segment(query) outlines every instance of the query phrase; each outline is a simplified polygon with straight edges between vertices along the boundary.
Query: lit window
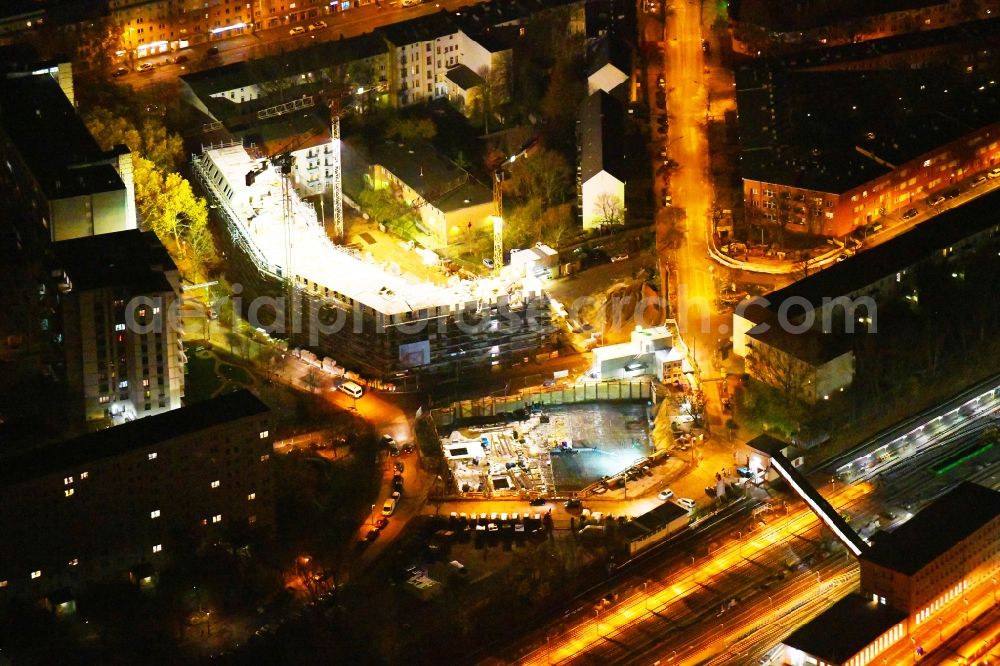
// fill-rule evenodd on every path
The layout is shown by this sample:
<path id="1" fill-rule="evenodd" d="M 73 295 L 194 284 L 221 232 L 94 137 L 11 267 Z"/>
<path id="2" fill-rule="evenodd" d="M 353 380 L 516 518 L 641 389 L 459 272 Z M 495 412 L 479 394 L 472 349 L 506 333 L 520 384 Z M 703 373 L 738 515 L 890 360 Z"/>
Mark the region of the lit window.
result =
<path id="1" fill-rule="evenodd" d="M 148 454 L 148 460 L 154 460 L 157 458 L 157 454 L 156 452 L 152 452 Z"/>
<path id="2" fill-rule="evenodd" d="M 144 387 L 148 387 L 149 385 L 149 380 L 148 378 L 144 378 L 142 382 Z"/>
<path id="3" fill-rule="evenodd" d="M 119 323 L 115 325 L 115 329 L 117 332 L 121 332 L 125 331 L 125 324 L 123 323 Z"/>
<path id="4" fill-rule="evenodd" d="M 211 488 L 218 488 L 220 485 L 220 481 L 218 480 L 216 480 L 211 482 Z"/>
<path id="5" fill-rule="evenodd" d="M 257 518 L 256 517 L 255 515 L 251 515 L 250 517 L 249 515 L 248 521 L 250 524 L 254 524 L 255 523 Z"/>
<path id="6" fill-rule="evenodd" d="M 6 580 L 0 580 L 0 588 L 6 588 L 8 585 L 8 581 Z"/>
<path id="7" fill-rule="evenodd" d="M 34 570 L 36 571 L 32 571 L 30 575 L 31 579 L 36 579 L 40 578 L 42 574 L 41 570 Z"/>
<path id="8" fill-rule="evenodd" d="M 160 313 L 160 308 L 161 307 L 155 306 L 153 308 L 153 314 L 155 315 Z"/>
<path id="9" fill-rule="evenodd" d="M 160 513 L 161 513 L 159 509 L 151 511 L 150 516 L 151 519 L 155 519 L 159 517 L 160 517 Z"/>
<path id="10" fill-rule="evenodd" d="M 87 471 L 80 473 L 80 479 L 87 479 L 89 476 L 89 472 L 85 472 Z"/>
<path id="11" fill-rule="evenodd" d="M 269 460 L 269 454 L 264 454 L 260 456 L 260 461 L 263 462 Z"/>
<path id="12" fill-rule="evenodd" d="M 74 477 L 70 476 L 68 477 L 64 477 L 64 485 L 69 485 L 73 483 L 73 478 Z"/>
<path id="13" fill-rule="evenodd" d="M 250 492 L 247 497 L 248 501 L 256 500 L 255 499 L 255 494 L 254 492 Z"/>
<path id="14" fill-rule="evenodd" d="M 119 388 L 127 388 L 128 384 L 128 380 L 123 380 L 118 383 Z"/>
<path id="15" fill-rule="evenodd" d="M 266 430 L 265 431 L 261 431 L 259 435 L 260 439 L 264 439 L 268 437 L 270 431 Z"/>
<path id="16" fill-rule="evenodd" d="M 158 553 L 162 551 L 162 546 L 161 544 L 157 544 L 152 547 L 152 552 L 154 553 Z"/>
<path id="17" fill-rule="evenodd" d="M 212 521 L 213 523 L 217 523 L 221 522 L 222 518 L 222 514 L 217 514 L 212 517 Z"/>
<path id="18" fill-rule="evenodd" d="M 68 563 L 69 566 L 73 567 L 78 566 L 79 562 L 78 558 L 72 558 Z"/>
<path id="19" fill-rule="evenodd" d="M 65 490 L 64 489 L 64 493 L 65 497 L 70 497 L 74 495 L 74 488 L 70 488 Z"/>

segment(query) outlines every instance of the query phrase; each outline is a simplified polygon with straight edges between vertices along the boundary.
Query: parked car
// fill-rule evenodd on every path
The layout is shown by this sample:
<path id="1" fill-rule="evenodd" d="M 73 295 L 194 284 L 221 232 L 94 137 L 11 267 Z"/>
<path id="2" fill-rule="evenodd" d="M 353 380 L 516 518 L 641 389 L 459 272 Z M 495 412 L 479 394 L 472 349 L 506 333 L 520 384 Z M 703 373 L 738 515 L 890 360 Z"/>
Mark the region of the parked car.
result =
<path id="1" fill-rule="evenodd" d="M 987 177 L 984 175 L 980 175 L 973 180 L 970 185 L 971 188 L 975 188 L 981 185 L 987 181 Z"/>
<path id="2" fill-rule="evenodd" d="M 957 198 L 960 194 L 960 189 L 956 187 L 948 190 L 943 193 L 944 199 L 952 199 Z"/>
<path id="3" fill-rule="evenodd" d="M 295 26 L 289 30 L 289 35 L 299 35 L 305 33 L 306 29 L 301 26 Z"/>
<path id="4" fill-rule="evenodd" d="M 112 76 L 116 78 L 124 76 L 128 74 L 129 70 L 125 67 L 119 67 L 113 72 Z"/>
<path id="5" fill-rule="evenodd" d="M 669 489 L 665 489 L 658 494 L 658 498 L 662 501 L 666 501 L 672 498 L 674 495 L 673 491 Z"/>
<path id="6" fill-rule="evenodd" d="M 592 494 L 599 495 L 604 494 L 608 491 L 607 487 L 603 486 L 598 486 L 592 490 Z"/>
<path id="7" fill-rule="evenodd" d="M 174 59 L 174 63 L 179 64 L 187 62 L 189 60 L 189 56 L 184 54 L 183 54 L 176 56 Z"/>
<path id="8" fill-rule="evenodd" d="M 206 56 L 215 56 L 219 54 L 219 48 L 215 46 L 211 46 L 213 47 L 208 48 L 205 53 Z"/>
<path id="9" fill-rule="evenodd" d="M 383 506 L 382 511 L 383 516 L 387 517 L 392 515 L 396 509 L 397 501 L 395 498 L 390 498 L 385 501 Z"/>
<path id="10" fill-rule="evenodd" d="M 695 501 L 689 498 L 677 498 L 675 501 L 676 503 L 689 511 L 694 509 L 696 505 Z"/>
<path id="11" fill-rule="evenodd" d="M 565 509 L 577 509 L 582 508 L 582 502 L 578 499 L 569 499 L 564 504 Z"/>
<path id="12" fill-rule="evenodd" d="M 488 257 L 484 257 L 486 258 L 483 258 L 482 262 L 485 267 L 489 269 L 493 269 L 495 265 L 493 259 Z"/>
<path id="13" fill-rule="evenodd" d="M 932 206 L 936 206 L 940 204 L 945 201 L 945 197 L 940 194 L 932 196 L 928 200 L 928 204 Z"/>
<path id="14" fill-rule="evenodd" d="M 405 464 L 401 461 L 394 462 L 394 472 L 398 474 L 402 474 L 405 468 Z"/>
<path id="15" fill-rule="evenodd" d="M 380 530 L 374 527 L 369 530 L 365 538 L 365 542 L 373 542 L 378 538 L 380 534 Z"/>
<path id="16" fill-rule="evenodd" d="M 547 500 L 540 498 L 536 498 L 529 501 L 529 506 L 537 507 L 538 506 L 544 506 L 547 504 Z"/>
<path id="17" fill-rule="evenodd" d="M 908 208 L 902 215 L 902 219 L 907 220 L 911 219 L 916 216 L 918 212 L 916 208 Z"/>
<path id="18" fill-rule="evenodd" d="M 401 451 L 405 454 L 411 454 L 413 453 L 415 449 L 413 444 L 411 443 L 407 443 L 409 444 L 404 445 Z"/>
<path id="19" fill-rule="evenodd" d="M 309 24 L 308 30 L 311 31 L 327 28 L 327 25 L 325 21 L 320 20 Z"/>
<path id="20" fill-rule="evenodd" d="M 150 71 L 153 69 L 153 65 L 147 62 L 139 65 L 137 71 L 141 73 Z"/>
<path id="21" fill-rule="evenodd" d="M 402 492 L 404 484 L 403 476 L 396 474 L 393 479 L 392 483 L 393 487 L 393 491 Z"/>
<path id="22" fill-rule="evenodd" d="M 383 516 L 376 521 L 375 526 L 377 529 L 382 530 L 386 528 L 389 523 L 388 517 Z"/>
<path id="23" fill-rule="evenodd" d="M 672 196 L 668 195 L 664 197 L 664 206 L 669 208 L 672 204 Z"/>
<path id="24" fill-rule="evenodd" d="M 415 6 L 420 4 L 421 0 L 402 0 L 401 5 L 403 7 L 408 7 Z"/>
<path id="25" fill-rule="evenodd" d="M 990 170 L 987 174 L 987 178 L 992 179 L 1000 178 L 1000 167 L 997 167 Z"/>
<path id="26" fill-rule="evenodd" d="M 660 75 L 657 80 L 657 84 L 660 89 L 664 89 L 665 87 L 665 79 L 663 75 Z"/>

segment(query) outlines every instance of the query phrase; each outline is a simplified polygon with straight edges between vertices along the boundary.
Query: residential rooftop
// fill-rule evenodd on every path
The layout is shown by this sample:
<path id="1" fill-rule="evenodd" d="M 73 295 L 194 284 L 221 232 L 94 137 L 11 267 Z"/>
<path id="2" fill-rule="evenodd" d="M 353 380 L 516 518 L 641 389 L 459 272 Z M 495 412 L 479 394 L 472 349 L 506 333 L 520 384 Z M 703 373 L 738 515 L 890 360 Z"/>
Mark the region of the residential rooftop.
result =
<path id="1" fill-rule="evenodd" d="M 1000 492 L 968 481 L 963 481 L 944 495 L 935 500 L 894 531 L 876 533 L 872 547 L 863 559 L 905 575 L 912 576 L 957 544 L 1000 516 Z"/>
<path id="2" fill-rule="evenodd" d="M 431 40 L 457 33 L 459 28 L 455 21 L 451 12 L 443 9 L 439 12 L 376 28 L 376 32 L 381 35 L 391 44 L 397 48 L 408 45 Z"/>
<path id="3" fill-rule="evenodd" d="M 53 77 L 47 74 L 0 79 L 0 125 L 48 197 L 52 199 L 124 189 L 124 184 L 114 168 L 108 162 L 108 157 L 100 148 Z"/>
<path id="4" fill-rule="evenodd" d="M 467 66 L 463 64 L 460 64 L 447 70 L 445 75 L 447 79 L 463 90 L 469 90 L 483 84 L 483 78 Z"/>
<path id="5" fill-rule="evenodd" d="M 802 31 L 870 17 L 937 5 L 947 5 L 946 0 L 881 0 L 875 3 L 868 0 L 843 0 L 839 2 L 831 2 L 824 0 L 800 0 L 795 7 L 795 11 L 789 11 L 787 0 L 730 0 L 728 6 L 729 16 L 734 20 L 761 26 L 775 32 L 790 31 Z"/>
<path id="6" fill-rule="evenodd" d="M 665 528 L 672 522 L 687 515 L 688 511 L 682 508 L 673 502 L 668 501 L 635 518 L 622 528 L 622 536 L 627 541 L 635 541 Z"/>
<path id="7" fill-rule="evenodd" d="M 765 321 L 766 312 L 776 313 L 781 304 L 793 297 L 799 300 L 803 299 L 817 308 L 821 306 L 824 298 L 833 298 L 863 291 L 871 285 L 892 275 L 909 269 L 943 249 L 954 246 L 967 238 L 992 228 L 1000 231 L 1000 189 L 974 199 L 925 221 L 904 234 L 857 254 L 765 296 L 767 308 L 755 307 L 747 308 L 747 316 L 754 322 Z"/>
<path id="8" fill-rule="evenodd" d="M 812 365 L 823 364 L 852 351 L 853 343 L 849 336 L 823 332 L 813 329 L 809 329 L 801 333 L 786 332 L 779 324 L 776 317 L 770 321 L 759 323 L 746 333 L 749 337 L 771 347 L 779 349 L 792 357 Z"/>
<path id="9" fill-rule="evenodd" d="M 615 34 L 607 34 L 595 42 L 589 55 L 588 75 L 592 75 L 609 63 L 627 76 L 631 76 L 632 66 L 632 51 L 630 46 L 623 40 Z"/>
<path id="10" fill-rule="evenodd" d="M 796 71 L 774 61 L 751 64 L 736 71 L 737 101 L 741 147 L 740 167 L 743 178 L 822 192 L 844 193 L 981 128 L 1000 122 L 1000 71 L 978 70 L 971 74 L 952 66 L 854 71 Z"/>
<path id="11" fill-rule="evenodd" d="M 805 69 L 815 67 L 825 67 L 878 58 L 889 55 L 939 47 L 953 46 L 962 51 L 972 51 L 995 44 L 1000 37 L 1000 17 L 929 30 L 907 33 L 853 43 L 808 50 L 785 56 L 782 60 L 790 69 Z"/>
<path id="12" fill-rule="evenodd" d="M 95 461 L 121 455 L 242 419 L 269 413 L 269 408 L 248 390 L 239 390 L 215 398 L 84 435 L 79 437 L 50 445 L 6 459 L 0 467 L 0 485 L 14 484 L 59 472 Z"/>
<path id="13" fill-rule="evenodd" d="M 380 165 L 416 192 L 426 201 L 445 212 L 492 201 L 492 192 L 484 185 L 475 180 L 469 173 L 441 154 L 428 141 L 414 140 L 407 143 L 395 141 L 386 141 L 373 145 L 370 156 L 372 163 Z M 456 192 L 462 196 L 456 197 Z"/>
<path id="14" fill-rule="evenodd" d="M 857 593 L 852 593 L 837 602 L 827 610 L 795 631 L 783 641 L 784 645 L 791 647 L 831 664 L 843 664 L 893 627 L 906 620 L 907 614 L 884 604 L 879 604 Z"/>
<path id="15" fill-rule="evenodd" d="M 582 182 L 586 182 L 603 170 L 623 182 L 626 180 L 624 127 L 625 123 L 625 113 L 622 104 L 617 100 L 603 91 L 598 91 L 584 99 L 580 115 L 582 148 L 581 153 L 581 174 Z"/>
<path id="16" fill-rule="evenodd" d="M 54 246 L 59 268 L 65 270 L 73 291 L 84 291 L 109 287 L 121 287 L 140 292 L 157 292 L 173 290 L 166 273 L 176 270 L 176 266 L 164 247 L 153 232 L 144 232 L 134 229 L 61 241 Z"/>

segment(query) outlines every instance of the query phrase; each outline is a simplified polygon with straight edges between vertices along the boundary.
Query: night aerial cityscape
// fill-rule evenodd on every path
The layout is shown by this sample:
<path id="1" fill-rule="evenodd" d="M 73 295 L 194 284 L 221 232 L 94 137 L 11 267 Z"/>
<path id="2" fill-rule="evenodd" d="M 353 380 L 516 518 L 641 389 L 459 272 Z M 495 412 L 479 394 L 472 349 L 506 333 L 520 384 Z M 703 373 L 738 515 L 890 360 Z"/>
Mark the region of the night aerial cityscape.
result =
<path id="1" fill-rule="evenodd" d="M 874 666 L 1000 665 L 1000 0 L 2 0 L 0 21 L 0 665 L 556 665 Z"/>

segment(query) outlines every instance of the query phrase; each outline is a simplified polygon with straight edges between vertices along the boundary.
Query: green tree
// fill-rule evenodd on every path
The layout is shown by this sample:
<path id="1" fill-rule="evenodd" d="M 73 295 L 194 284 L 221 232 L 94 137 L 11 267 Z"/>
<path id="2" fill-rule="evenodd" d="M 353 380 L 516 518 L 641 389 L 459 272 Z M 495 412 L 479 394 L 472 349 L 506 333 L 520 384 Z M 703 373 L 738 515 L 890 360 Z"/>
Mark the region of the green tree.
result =
<path id="1" fill-rule="evenodd" d="M 544 148 L 525 158 L 515 161 L 511 166 L 510 175 L 505 184 L 506 191 L 516 196 L 524 198 L 538 198 L 545 207 L 564 202 L 570 193 L 571 169 L 563 155 L 555 151 Z"/>
<path id="2" fill-rule="evenodd" d="M 390 123 L 388 130 L 388 135 L 401 141 L 408 141 L 417 139 L 428 140 L 433 139 L 436 135 L 436 127 L 430 119 L 423 118 L 417 119 L 411 119 L 395 118 Z"/>
<path id="3" fill-rule="evenodd" d="M 170 239 L 181 256 L 204 261 L 211 245 L 211 238 L 207 228 L 208 210 L 205 200 L 195 195 L 188 181 L 176 173 L 166 173 L 157 168 L 151 161 L 138 157 L 133 160 L 136 189 L 136 204 L 145 226 L 153 230 L 161 240 Z"/>

